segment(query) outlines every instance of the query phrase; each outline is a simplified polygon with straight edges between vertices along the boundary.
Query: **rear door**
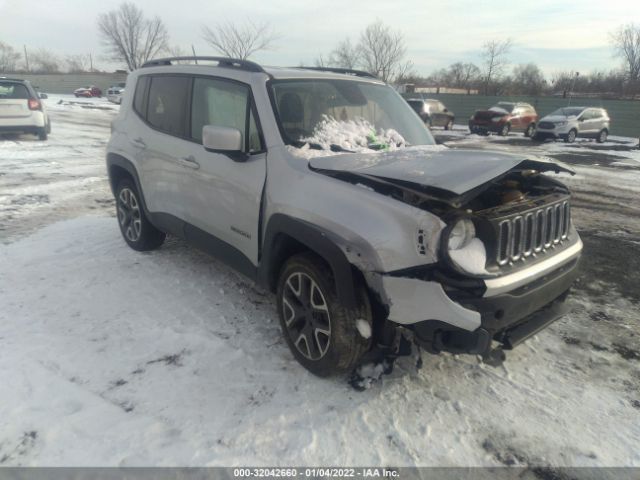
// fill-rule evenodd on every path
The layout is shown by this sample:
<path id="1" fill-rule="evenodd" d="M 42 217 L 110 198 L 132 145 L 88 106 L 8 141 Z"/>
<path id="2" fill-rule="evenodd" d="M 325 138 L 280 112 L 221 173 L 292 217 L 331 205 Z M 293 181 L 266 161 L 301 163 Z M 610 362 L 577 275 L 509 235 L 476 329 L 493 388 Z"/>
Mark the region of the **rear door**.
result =
<path id="1" fill-rule="evenodd" d="M 258 242 L 261 199 L 266 176 L 266 154 L 249 85 L 232 80 L 209 77 L 195 77 L 192 92 L 189 135 L 192 141 L 183 159 L 184 190 L 188 207 L 185 213 L 187 222 L 219 239 L 238 250 L 256 266 L 258 259 Z M 202 128 L 207 125 L 236 128 L 241 131 L 246 158 L 242 161 L 237 161 L 225 154 L 206 151 L 202 145 Z M 196 237 L 200 232 L 193 231 Z M 188 230 L 187 238 L 191 237 Z"/>
<path id="2" fill-rule="evenodd" d="M 26 86 L 20 82 L 4 81 L 0 80 L 0 125 L 11 126 L 16 125 L 20 125 L 20 120 L 31 116 L 31 111 L 28 105 L 30 94 Z"/>
<path id="3" fill-rule="evenodd" d="M 149 210 L 154 213 L 164 213 L 183 220 L 186 215 L 186 200 L 182 186 L 185 169 L 181 166 L 180 159 L 186 156 L 191 143 L 187 138 L 187 120 L 188 102 L 192 77 L 185 75 L 157 74 L 138 78 L 134 100 L 134 109 L 143 122 L 139 127 L 129 134 L 129 140 L 136 155 L 144 197 Z"/>

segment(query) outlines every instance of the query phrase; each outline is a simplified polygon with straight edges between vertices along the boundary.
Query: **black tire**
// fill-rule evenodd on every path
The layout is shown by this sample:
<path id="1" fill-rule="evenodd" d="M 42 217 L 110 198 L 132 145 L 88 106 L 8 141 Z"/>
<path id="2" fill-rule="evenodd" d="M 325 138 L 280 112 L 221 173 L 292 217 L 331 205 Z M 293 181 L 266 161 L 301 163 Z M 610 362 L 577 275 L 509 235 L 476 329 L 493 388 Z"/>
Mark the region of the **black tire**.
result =
<path id="1" fill-rule="evenodd" d="M 47 134 L 50 134 L 52 129 L 51 126 L 51 122 L 52 121 L 48 120 L 46 126 L 46 130 Z"/>
<path id="2" fill-rule="evenodd" d="M 602 129 L 604 130 L 601 130 L 596 138 L 597 143 L 602 143 L 606 142 L 608 136 L 608 132 L 606 129 Z"/>
<path id="3" fill-rule="evenodd" d="M 431 117 L 427 117 L 425 120 L 426 127 L 427 126 L 430 130 L 433 126 L 433 125 Z"/>
<path id="4" fill-rule="evenodd" d="M 577 136 L 577 132 L 575 129 L 571 129 L 564 138 L 564 142 L 567 143 L 574 143 Z"/>
<path id="5" fill-rule="evenodd" d="M 535 125 L 534 123 L 530 123 L 524 133 L 525 137 L 532 138 L 535 136 Z"/>
<path id="6" fill-rule="evenodd" d="M 509 134 L 511 127 L 509 123 L 507 123 L 501 127 L 498 133 L 501 136 L 506 136 Z"/>
<path id="7" fill-rule="evenodd" d="M 126 178 L 120 181 L 116 189 L 116 211 L 118 223 L 123 237 L 126 243 L 133 249 L 139 251 L 147 251 L 156 249 L 160 247 L 166 238 L 166 234 L 162 232 L 152 225 L 146 216 L 142 205 L 140 196 L 136 187 L 132 180 Z"/>
<path id="8" fill-rule="evenodd" d="M 281 271 L 278 282 L 277 295 L 277 305 L 282 331 L 289 348 L 298 362 L 313 374 L 323 377 L 349 372 L 355 368 L 364 354 L 371 347 L 371 338 L 364 338 L 358 329 L 358 320 L 364 320 L 368 325 L 369 333 L 372 328 L 372 313 L 367 293 L 363 285 L 357 285 L 356 291 L 360 305 L 354 309 L 348 309 L 341 304 L 336 293 L 332 270 L 316 255 L 309 253 L 295 255 L 288 259 Z M 312 330 L 314 334 L 310 346 L 307 339 Z"/>
<path id="9" fill-rule="evenodd" d="M 452 119 L 445 124 L 444 129 L 447 130 L 452 130 L 454 122 Z"/>
<path id="10" fill-rule="evenodd" d="M 48 138 L 47 128 L 45 127 L 41 128 L 39 128 L 37 134 L 39 140 L 42 141 L 46 141 Z"/>

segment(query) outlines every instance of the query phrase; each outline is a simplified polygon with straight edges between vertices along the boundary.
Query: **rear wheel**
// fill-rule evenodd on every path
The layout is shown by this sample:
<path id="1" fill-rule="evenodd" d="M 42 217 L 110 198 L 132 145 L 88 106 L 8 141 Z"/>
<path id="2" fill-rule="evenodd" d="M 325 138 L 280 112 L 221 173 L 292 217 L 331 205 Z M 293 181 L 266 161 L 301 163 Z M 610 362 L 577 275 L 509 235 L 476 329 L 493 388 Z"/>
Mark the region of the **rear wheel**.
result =
<path id="1" fill-rule="evenodd" d="M 116 205 L 118 221 L 122 235 L 127 244 L 135 250 L 142 251 L 146 251 L 155 249 L 161 246 L 165 239 L 166 235 L 151 224 L 144 212 L 137 189 L 132 181 L 129 178 L 121 180 L 116 189 Z"/>
<path id="2" fill-rule="evenodd" d="M 535 134 L 535 124 L 533 123 L 531 123 L 527 128 L 524 133 L 525 137 L 533 138 Z"/>
<path id="3" fill-rule="evenodd" d="M 318 257 L 308 252 L 290 257 L 282 270 L 278 281 L 277 298 L 279 317 L 285 340 L 297 361 L 313 374 L 324 377 L 350 371 L 356 366 L 363 355 L 370 348 L 372 317 L 370 304 L 364 286 L 358 285 L 356 289 L 359 305 L 354 309 L 349 309 L 342 304 L 337 295 L 331 269 Z"/>
<path id="4" fill-rule="evenodd" d="M 577 136 L 577 132 L 575 129 L 571 129 L 563 140 L 567 143 L 571 143 L 575 142 L 576 136 Z"/>
<path id="5" fill-rule="evenodd" d="M 37 135 L 39 140 L 41 141 L 45 141 L 48 139 L 48 135 L 47 128 L 45 127 L 38 129 Z"/>
<path id="6" fill-rule="evenodd" d="M 596 141 L 599 143 L 605 143 L 608 137 L 608 133 L 606 129 L 604 129 L 600 131 L 596 139 Z"/>

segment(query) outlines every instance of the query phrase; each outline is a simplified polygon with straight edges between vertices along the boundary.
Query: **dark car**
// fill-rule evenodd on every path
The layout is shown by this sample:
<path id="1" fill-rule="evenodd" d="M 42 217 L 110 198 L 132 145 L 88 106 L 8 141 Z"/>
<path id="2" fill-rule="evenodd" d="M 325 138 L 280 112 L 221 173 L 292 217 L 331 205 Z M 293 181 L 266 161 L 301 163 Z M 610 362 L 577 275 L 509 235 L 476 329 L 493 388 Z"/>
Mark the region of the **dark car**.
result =
<path id="1" fill-rule="evenodd" d="M 429 127 L 436 126 L 444 127 L 445 130 L 453 129 L 455 115 L 446 108 L 440 101 L 433 99 L 407 99 L 407 101 L 413 109 Z"/>
<path id="2" fill-rule="evenodd" d="M 535 132 L 538 119 L 538 115 L 534 107 L 527 103 L 500 102 L 486 110 L 478 110 L 473 114 L 469 120 L 469 128 L 470 132 L 480 134 L 497 133 L 502 136 L 506 136 L 511 131 L 515 131 L 524 132 L 525 136 L 532 137 Z"/>

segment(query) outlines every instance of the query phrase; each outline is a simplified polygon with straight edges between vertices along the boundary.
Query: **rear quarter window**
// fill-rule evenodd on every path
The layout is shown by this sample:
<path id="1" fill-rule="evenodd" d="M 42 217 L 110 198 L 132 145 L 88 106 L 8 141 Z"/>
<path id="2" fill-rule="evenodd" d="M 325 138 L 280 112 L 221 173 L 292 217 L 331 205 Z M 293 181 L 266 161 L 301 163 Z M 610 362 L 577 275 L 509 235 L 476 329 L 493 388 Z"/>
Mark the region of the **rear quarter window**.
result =
<path id="1" fill-rule="evenodd" d="M 146 98 L 145 98 L 149 81 L 149 76 L 143 76 L 138 79 L 135 90 L 133 107 L 136 112 L 144 118 L 146 119 L 146 110 L 145 108 Z"/>

